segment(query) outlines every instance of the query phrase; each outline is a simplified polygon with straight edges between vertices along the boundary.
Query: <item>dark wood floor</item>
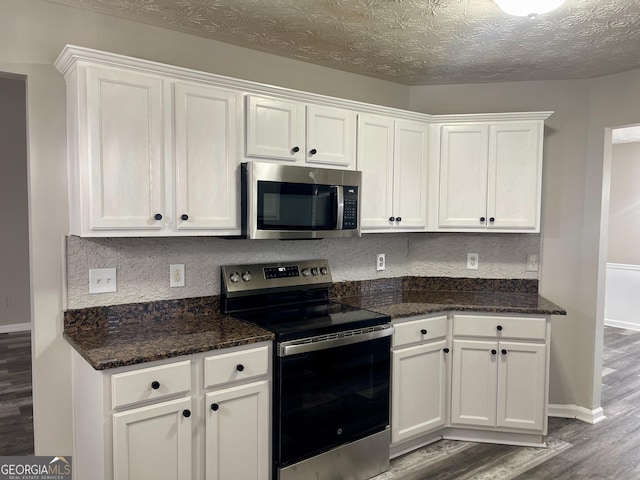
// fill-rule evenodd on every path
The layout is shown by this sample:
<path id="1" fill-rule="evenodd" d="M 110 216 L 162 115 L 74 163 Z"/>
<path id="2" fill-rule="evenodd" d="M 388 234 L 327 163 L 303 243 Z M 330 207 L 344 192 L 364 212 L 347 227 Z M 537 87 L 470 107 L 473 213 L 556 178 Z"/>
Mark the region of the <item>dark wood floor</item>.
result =
<path id="1" fill-rule="evenodd" d="M 462 480 L 466 479 L 487 480 L 548 480 L 553 479 L 640 480 L 640 333 L 611 327 L 604 327 L 604 338 L 602 405 L 607 418 L 594 426 L 578 420 L 550 418 L 547 439 L 549 447 L 544 449 L 481 444 L 469 442 L 441 441 L 393 460 L 390 471 L 375 478 L 375 480 Z"/>
<path id="2" fill-rule="evenodd" d="M 33 418 L 31 364 L 31 336 L 30 331 L 0 334 L 0 456 L 17 455 L 33 455 L 34 451 L 33 438 Z"/>

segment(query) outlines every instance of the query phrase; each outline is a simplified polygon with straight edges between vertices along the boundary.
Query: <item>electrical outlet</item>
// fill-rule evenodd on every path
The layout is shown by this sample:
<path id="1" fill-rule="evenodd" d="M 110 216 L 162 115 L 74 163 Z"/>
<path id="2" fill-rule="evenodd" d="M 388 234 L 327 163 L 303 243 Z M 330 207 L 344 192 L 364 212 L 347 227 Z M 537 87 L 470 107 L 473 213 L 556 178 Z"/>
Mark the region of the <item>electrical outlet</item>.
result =
<path id="1" fill-rule="evenodd" d="M 386 266 L 385 253 L 381 253 L 376 255 L 376 271 L 381 271 L 385 270 Z"/>
<path id="2" fill-rule="evenodd" d="M 528 256 L 527 266 L 526 270 L 534 272 L 538 271 L 539 267 L 539 258 L 537 254 L 533 254 Z"/>
<path id="3" fill-rule="evenodd" d="M 185 287 L 185 268 L 184 264 L 170 264 L 170 287 Z"/>
<path id="4" fill-rule="evenodd" d="M 468 253 L 467 256 L 467 269 L 472 270 L 478 270 L 479 260 L 479 254 L 477 253 Z"/>
<path id="5" fill-rule="evenodd" d="M 104 268 L 100 269 L 89 269 L 89 294 L 117 292 L 116 268 Z"/>

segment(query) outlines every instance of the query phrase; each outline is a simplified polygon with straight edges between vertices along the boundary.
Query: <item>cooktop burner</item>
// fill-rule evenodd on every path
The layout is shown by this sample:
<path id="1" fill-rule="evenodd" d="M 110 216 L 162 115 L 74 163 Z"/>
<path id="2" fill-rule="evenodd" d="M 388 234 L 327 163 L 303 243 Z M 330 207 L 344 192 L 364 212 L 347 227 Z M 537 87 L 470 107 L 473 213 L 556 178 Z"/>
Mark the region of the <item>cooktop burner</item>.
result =
<path id="1" fill-rule="evenodd" d="M 333 282 L 327 260 L 307 260 L 303 261 L 263 264 L 228 265 L 221 268 L 222 301 L 221 306 L 223 313 L 230 313 L 235 317 L 254 323 L 275 333 L 279 341 L 288 340 L 367 327 L 384 324 L 390 321 L 389 316 L 332 301 L 329 298 L 329 288 Z"/>

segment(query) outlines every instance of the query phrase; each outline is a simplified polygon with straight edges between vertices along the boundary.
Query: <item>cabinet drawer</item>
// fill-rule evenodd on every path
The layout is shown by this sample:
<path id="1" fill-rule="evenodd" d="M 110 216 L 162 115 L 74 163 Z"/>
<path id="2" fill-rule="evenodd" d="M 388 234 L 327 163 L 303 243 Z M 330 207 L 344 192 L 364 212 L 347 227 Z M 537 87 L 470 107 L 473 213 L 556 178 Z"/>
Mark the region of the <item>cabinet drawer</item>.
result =
<path id="1" fill-rule="evenodd" d="M 220 354 L 208 357 L 204 359 L 204 388 L 208 388 L 214 386 L 227 383 L 249 379 L 255 377 L 267 375 L 269 366 L 269 351 L 267 346 Z"/>
<path id="2" fill-rule="evenodd" d="M 158 399 L 172 395 L 191 391 L 191 361 L 184 361 L 112 375 L 112 409 L 135 403 L 150 400 Z"/>
<path id="3" fill-rule="evenodd" d="M 453 322 L 453 336 L 470 336 L 500 338 L 531 339 L 545 340 L 546 336 L 546 318 L 522 317 L 480 316 L 472 315 L 454 315 Z"/>
<path id="4" fill-rule="evenodd" d="M 447 332 L 447 316 L 441 316 L 437 317 L 417 319 L 398 323 L 394 323 L 393 347 L 399 347 L 405 345 L 418 343 L 435 339 L 445 337 Z"/>

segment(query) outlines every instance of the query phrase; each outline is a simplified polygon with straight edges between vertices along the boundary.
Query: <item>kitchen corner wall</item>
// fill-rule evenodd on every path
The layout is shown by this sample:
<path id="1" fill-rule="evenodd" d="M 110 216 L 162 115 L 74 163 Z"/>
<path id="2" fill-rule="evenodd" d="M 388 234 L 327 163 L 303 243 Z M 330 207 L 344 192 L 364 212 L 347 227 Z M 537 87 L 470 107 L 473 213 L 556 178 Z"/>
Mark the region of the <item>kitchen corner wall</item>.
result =
<path id="1" fill-rule="evenodd" d="M 215 295 L 220 293 L 220 265 L 231 264 L 267 262 L 320 258 L 329 259 L 334 282 L 399 277 L 407 275 L 500 278 L 538 278 L 537 272 L 526 272 L 527 255 L 540 253 L 540 236 L 535 234 L 368 234 L 356 239 L 329 239 L 308 241 L 230 240 L 212 237 L 118 238 L 83 238 L 72 236 L 67 237 L 67 308 L 72 309 L 96 306 Z M 117 270 L 117 292 L 89 295 L 88 290 L 88 270 L 92 268 L 113 268 Z M 169 264 L 185 264 L 185 287 L 169 288 L 169 268 Z M 479 270 L 466 270 L 466 252 L 479 253 Z M 375 257 L 377 253 L 386 253 L 386 271 L 375 271 Z"/>

